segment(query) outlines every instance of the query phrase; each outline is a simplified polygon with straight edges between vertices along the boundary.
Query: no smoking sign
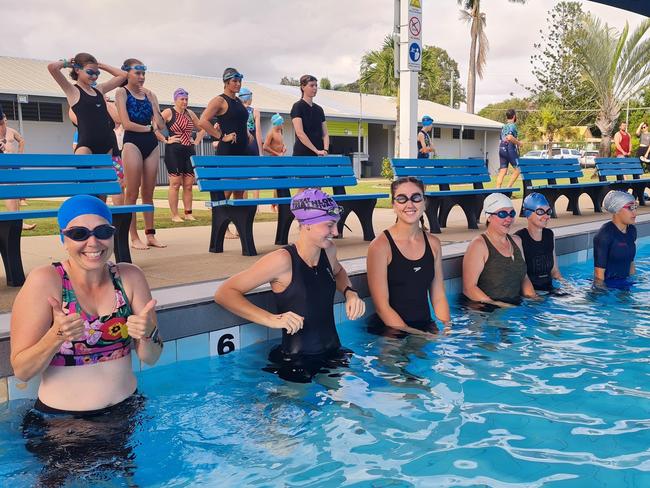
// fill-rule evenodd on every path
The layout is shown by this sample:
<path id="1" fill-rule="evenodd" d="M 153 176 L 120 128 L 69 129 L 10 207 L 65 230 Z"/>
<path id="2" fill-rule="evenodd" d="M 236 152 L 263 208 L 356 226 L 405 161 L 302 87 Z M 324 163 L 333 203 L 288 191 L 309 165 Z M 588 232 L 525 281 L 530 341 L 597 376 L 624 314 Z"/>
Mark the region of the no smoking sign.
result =
<path id="1" fill-rule="evenodd" d="M 412 16 L 409 20 L 409 33 L 410 33 L 412 37 L 417 38 L 420 36 L 421 32 L 421 22 L 419 18 L 415 16 Z"/>

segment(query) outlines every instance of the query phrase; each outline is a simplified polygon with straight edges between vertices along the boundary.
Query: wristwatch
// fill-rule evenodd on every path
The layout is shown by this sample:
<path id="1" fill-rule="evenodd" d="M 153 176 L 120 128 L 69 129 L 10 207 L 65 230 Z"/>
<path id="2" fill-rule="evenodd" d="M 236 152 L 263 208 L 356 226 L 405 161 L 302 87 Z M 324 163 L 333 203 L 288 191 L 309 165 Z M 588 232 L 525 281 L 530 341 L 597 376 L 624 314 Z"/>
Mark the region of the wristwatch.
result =
<path id="1" fill-rule="evenodd" d="M 157 326 L 156 325 L 154 329 L 148 337 L 145 338 L 148 340 L 150 340 L 156 343 L 161 343 L 161 341 L 159 335 L 159 330 Z"/>
<path id="2" fill-rule="evenodd" d="M 346 286 L 345 290 L 344 288 L 342 295 L 343 293 L 344 298 L 346 298 L 346 295 L 347 291 L 352 291 L 358 294 L 358 291 L 351 286 Z"/>

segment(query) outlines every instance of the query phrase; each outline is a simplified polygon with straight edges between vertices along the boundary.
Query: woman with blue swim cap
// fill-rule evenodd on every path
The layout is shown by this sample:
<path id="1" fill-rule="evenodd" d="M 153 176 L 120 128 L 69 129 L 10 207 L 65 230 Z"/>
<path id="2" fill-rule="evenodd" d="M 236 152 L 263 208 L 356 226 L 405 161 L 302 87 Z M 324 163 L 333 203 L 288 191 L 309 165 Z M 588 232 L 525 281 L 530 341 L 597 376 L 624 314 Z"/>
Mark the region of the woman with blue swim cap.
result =
<path id="1" fill-rule="evenodd" d="M 309 381 L 330 360 L 343 359 L 348 351 L 342 348 L 336 328 L 333 311 L 335 294 L 337 290 L 344 295 L 347 318 L 354 320 L 362 316 L 365 310 L 365 304 L 351 284 L 347 273 L 338 260 L 333 239 L 338 235 L 337 224 L 340 217 L 340 208 L 330 196 L 318 189 L 306 189 L 293 197 L 291 203 L 292 212 L 299 223 L 299 236 L 296 242 L 263 257 L 248 269 L 233 276 L 224 282 L 215 293 L 215 301 L 231 312 L 251 322 L 282 330 L 282 343 L 271 351 L 269 358 L 277 368 L 271 368 L 285 379 L 301 382 Z M 245 294 L 266 283 L 270 283 L 278 313 L 273 313 L 257 306 L 247 299 Z"/>
<path id="2" fill-rule="evenodd" d="M 52 471 L 62 476 L 100 463 L 102 456 L 110 457 L 110 464 L 116 464 L 116 457 L 129 459 L 127 442 L 134 425 L 133 415 L 142 409 L 143 397 L 136 392 L 137 380 L 132 370 L 132 347 L 140 360 L 151 365 L 158 360 L 163 346 L 157 332 L 155 304 L 143 272 L 135 265 L 125 263 L 113 264 L 109 260 L 113 250 L 114 230 L 111 213 L 104 202 L 94 196 L 78 195 L 64 202 L 57 213 L 61 240 L 69 257 L 63 262 L 39 267 L 30 272 L 13 305 L 11 317 L 11 363 L 16 377 L 25 382 L 40 376 L 38 398 L 24 420 L 28 448 L 44 461 L 46 471 Z"/>
<path id="3" fill-rule="evenodd" d="M 637 206 L 634 196 L 626 192 L 612 190 L 605 197 L 603 201 L 603 208 L 612 214 L 612 220 L 603 225 L 594 238 L 594 276 L 596 285 L 604 284 L 610 286 L 615 286 L 623 284 L 635 273 L 635 267 L 634 260 L 636 252 L 636 243 L 637 232 L 635 224 Z"/>
<path id="4" fill-rule="evenodd" d="M 527 273 L 530 280 L 536 290 L 547 291 L 553 290 L 553 279 L 559 280 L 563 279 L 560 273 L 554 248 L 554 235 L 552 230 L 547 228 L 552 212 L 551 208 L 546 198 L 540 193 L 533 192 L 524 198 L 522 205 L 523 216 L 527 218 L 527 227 L 519 230 L 514 234 L 520 237 L 527 267 Z"/>

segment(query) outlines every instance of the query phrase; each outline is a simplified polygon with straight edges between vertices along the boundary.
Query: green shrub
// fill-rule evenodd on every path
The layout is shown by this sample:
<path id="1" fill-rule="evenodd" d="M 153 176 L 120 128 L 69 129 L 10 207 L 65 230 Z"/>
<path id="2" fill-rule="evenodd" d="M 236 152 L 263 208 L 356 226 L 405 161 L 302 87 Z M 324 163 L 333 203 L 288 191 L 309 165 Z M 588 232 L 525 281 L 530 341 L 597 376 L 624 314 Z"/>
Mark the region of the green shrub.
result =
<path id="1" fill-rule="evenodd" d="M 381 174 L 382 177 L 390 181 L 394 180 L 394 174 L 392 166 L 388 157 L 384 157 L 382 161 Z"/>

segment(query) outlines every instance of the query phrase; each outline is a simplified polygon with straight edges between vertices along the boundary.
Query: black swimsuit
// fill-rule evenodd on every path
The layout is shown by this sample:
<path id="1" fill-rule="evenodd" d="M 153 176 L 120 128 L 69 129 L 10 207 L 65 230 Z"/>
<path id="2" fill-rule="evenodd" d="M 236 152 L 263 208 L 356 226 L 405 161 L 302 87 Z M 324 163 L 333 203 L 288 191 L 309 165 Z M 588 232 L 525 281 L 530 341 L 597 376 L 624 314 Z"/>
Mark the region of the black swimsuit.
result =
<path id="1" fill-rule="evenodd" d="M 77 150 L 81 147 L 87 147 L 94 154 L 106 154 L 118 147 L 114 131 L 115 123 L 108 112 L 104 96 L 96 88 L 92 87 L 92 90 L 97 94 L 94 96 L 89 95 L 77 85 L 73 85 L 79 90 L 80 96 L 79 100 L 75 105 L 71 107 L 77 118 L 78 135 Z"/>
<path id="2" fill-rule="evenodd" d="M 233 99 L 222 93 L 220 96 L 226 101 L 228 108 L 224 114 L 216 117 L 223 135 L 236 132 L 236 142 L 234 143 L 221 141 L 216 150 L 216 155 L 248 155 L 248 131 L 247 127 L 248 117 L 248 111 L 241 101 L 237 98 Z"/>
<path id="3" fill-rule="evenodd" d="M 143 126 L 151 124 L 153 115 L 153 107 L 147 96 L 141 100 L 134 97 L 129 90 L 125 87 L 127 95 L 126 105 L 127 111 L 130 121 Z M 158 145 L 158 141 L 153 132 L 138 132 L 126 130 L 124 134 L 123 144 L 130 143 L 135 145 L 141 153 L 143 160 L 149 156 Z"/>

